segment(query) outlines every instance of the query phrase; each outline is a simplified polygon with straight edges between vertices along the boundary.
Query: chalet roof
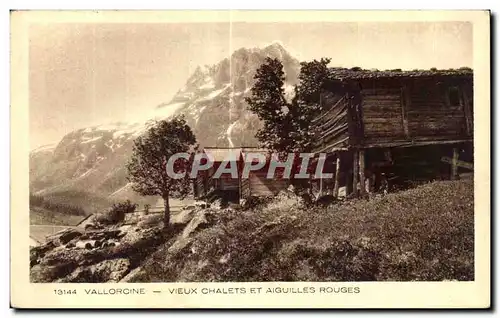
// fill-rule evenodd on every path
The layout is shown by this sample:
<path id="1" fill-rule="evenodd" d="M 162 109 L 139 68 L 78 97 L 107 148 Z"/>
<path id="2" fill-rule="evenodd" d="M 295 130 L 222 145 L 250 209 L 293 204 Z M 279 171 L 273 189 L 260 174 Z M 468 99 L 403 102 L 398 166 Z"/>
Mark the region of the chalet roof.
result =
<path id="1" fill-rule="evenodd" d="M 259 148 L 247 147 L 246 148 L 242 148 L 242 152 L 243 158 L 247 162 L 248 154 L 253 153 L 258 153 L 263 155 L 267 158 L 269 155 L 269 150 L 263 148 Z"/>
<path id="2" fill-rule="evenodd" d="M 369 70 L 356 67 L 352 68 L 329 68 L 330 79 L 335 80 L 362 79 L 388 78 L 403 77 L 431 77 L 435 76 L 439 77 L 446 76 L 473 76 L 473 70 L 466 67 L 455 69 L 439 70 L 434 68 L 429 70 L 422 70 L 418 69 L 412 70 L 403 70 L 399 69 L 387 70 L 382 70 L 384 71 L 373 69 Z"/>
<path id="3" fill-rule="evenodd" d="M 208 157 L 214 160 L 214 162 L 221 162 L 225 160 L 228 160 L 233 161 L 238 160 L 241 154 L 241 148 L 218 148 L 214 147 L 214 148 L 205 147 L 204 150 Z"/>
<path id="4" fill-rule="evenodd" d="M 237 160 L 241 156 L 246 160 L 248 153 L 259 153 L 264 155 L 267 157 L 270 155 L 269 150 L 263 148 L 253 147 L 229 148 L 206 147 L 202 150 L 210 157 L 216 162 L 221 162 L 229 158 L 233 160 Z"/>
<path id="5" fill-rule="evenodd" d="M 90 221 L 93 221 L 89 219 L 94 216 L 94 214 L 90 214 L 86 216 L 78 222 L 75 226 L 79 226 L 81 227 L 85 226 Z"/>

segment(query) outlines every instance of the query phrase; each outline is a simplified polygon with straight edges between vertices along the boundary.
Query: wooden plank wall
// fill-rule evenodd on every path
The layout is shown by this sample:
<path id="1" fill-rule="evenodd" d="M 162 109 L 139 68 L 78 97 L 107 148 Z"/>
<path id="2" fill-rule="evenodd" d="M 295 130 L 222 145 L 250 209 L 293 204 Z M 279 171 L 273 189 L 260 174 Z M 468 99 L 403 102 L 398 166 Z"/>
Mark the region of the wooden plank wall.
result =
<path id="1" fill-rule="evenodd" d="M 472 109 L 472 83 L 467 81 L 430 79 L 412 79 L 405 82 L 380 83 L 374 82 L 365 83 L 365 87 L 361 90 L 364 139 L 360 142 L 366 145 L 405 141 L 436 141 L 465 139 L 472 136 Z M 460 101 L 460 105 L 451 105 L 448 93 L 451 86 L 457 88 Z"/>
<path id="2" fill-rule="evenodd" d="M 267 169 L 263 169 L 255 172 L 250 172 L 248 180 L 249 184 L 249 195 L 254 196 L 268 196 L 276 194 L 282 190 L 286 190 L 290 183 L 289 179 L 285 179 L 275 176 L 274 178 L 268 179 L 266 178 L 267 174 Z"/>
<path id="3" fill-rule="evenodd" d="M 379 88 L 381 89 L 372 88 L 361 90 L 362 100 L 362 115 L 364 127 L 364 143 L 403 140 L 405 139 L 405 133 L 403 125 L 402 103 L 401 88 Z"/>
<path id="4" fill-rule="evenodd" d="M 409 129 L 409 133 L 412 140 L 431 140 L 458 139 L 462 136 L 466 135 L 466 125 L 463 104 L 459 106 L 455 106 L 449 105 L 449 100 L 447 100 L 447 93 L 450 85 L 446 84 L 439 86 L 429 80 L 425 82 L 416 82 L 407 89 L 408 93 L 408 101 L 407 110 Z"/>
<path id="5" fill-rule="evenodd" d="M 222 190 L 239 190 L 240 182 L 239 177 L 237 178 L 232 178 L 231 174 L 227 174 L 223 173 L 219 179 L 219 189 Z"/>
<path id="6" fill-rule="evenodd" d="M 323 112 L 313 123 L 318 129 L 317 142 L 315 145 L 315 149 L 319 151 L 323 150 L 326 147 L 330 148 L 334 147 L 338 147 L 338 148 L 347 146 L 349 137 L 348 128 L 348 122 L 347 118 L 348 112 L 348 104 L 347 97 L 343 94 L 326 91 L 322 93 L 321 101 Z"/>
<path id="7" fill-rule="evenodd" d="M 474 128 L 473 119 L 473 102 L 474 96 L 473 89 L 473 85 L 472 81 L 468 82 L 466 81 L 460 85 L 460 88 L 462 95 L 464 107 L 464 111 L 466 123 L 466 132 L 468 136 L 472 136 Z"/>

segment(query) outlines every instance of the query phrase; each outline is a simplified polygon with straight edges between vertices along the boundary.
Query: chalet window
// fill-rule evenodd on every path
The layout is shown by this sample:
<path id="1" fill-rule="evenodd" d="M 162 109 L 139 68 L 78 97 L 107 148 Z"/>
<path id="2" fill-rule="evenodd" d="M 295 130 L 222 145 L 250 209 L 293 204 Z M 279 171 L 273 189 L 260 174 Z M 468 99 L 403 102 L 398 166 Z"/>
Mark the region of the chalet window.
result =
<path id="1" fill-rule="evenodd" d="M 442 107 L 445 102 L 440 86 L 433 83 L 428 83 L 424 82 L 412 86 L 410 92 L 410 104 L 412 109 L 422 109 Z"/>
<path id="2" fill-rule="evenodd" d="M 450 87 L 447 92 L 448 104 L 449 106 L 456 107 L 460 106 L 460 92 L 458 88 L 459 87 Z"/>

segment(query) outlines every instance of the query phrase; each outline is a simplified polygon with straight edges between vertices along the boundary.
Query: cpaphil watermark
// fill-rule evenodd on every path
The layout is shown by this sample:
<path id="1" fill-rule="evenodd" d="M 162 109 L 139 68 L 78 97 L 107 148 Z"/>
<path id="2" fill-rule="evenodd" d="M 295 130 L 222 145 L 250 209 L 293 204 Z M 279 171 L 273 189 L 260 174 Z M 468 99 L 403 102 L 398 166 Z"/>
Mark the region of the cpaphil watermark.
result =
<path id="1" fill-rule="evenodd" d="M 168 159 L 166 167 L 168 176 L 174 179 L 179 179 L 188 177 L 192 179 L 197 178 L 200 173 L 214 168 L 215 172 L 213 173 L 212 178 L 230 177 L 235 179 L 240 178 L 247 179 L 252 171 L 267 171 L 265 177 L 268 179 L 273 179 L 277 177 L 285 179 L 301 179 L 320 178 L 326 179 L 333 178 L 333 173 L 326 173 L 324 170 L 327 154 L 323 153 L 316 154 L 310 153 L 288 153 L 285 159 L 280 159 L 277 154 L 270 154 L 267 156 L 262 153 L 256 153 L 248 152 L 242 159 L 233 154 L 223 160 L 215 167 L 215 159 L 206 153 L 198 153 L 193 156 L 188 153 L 177 153 L 173 155 Z M 176 171 L 175 166 L 190 167 L 181 171 Z"/>

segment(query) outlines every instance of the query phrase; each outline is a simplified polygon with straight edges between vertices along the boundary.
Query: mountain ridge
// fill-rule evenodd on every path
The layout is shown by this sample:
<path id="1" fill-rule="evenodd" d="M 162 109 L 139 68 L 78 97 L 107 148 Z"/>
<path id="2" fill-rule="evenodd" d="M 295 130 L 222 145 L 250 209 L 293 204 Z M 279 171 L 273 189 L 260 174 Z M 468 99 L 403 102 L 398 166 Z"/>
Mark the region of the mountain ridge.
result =
<path id="1" fill-rule="evenodd" d="M 88 193 L 89 198 L 103 197 L 112 202 L 128 198 L 143 203 L 151 203 L 157 199 L 140 197 L 132 191 L 126 180 L 126 163 L 130 157 L 134 139 L 146 132 L 155 121 L 182 114 L 194 132 L 200 145 L 225 147 L 256 146 L 255 133 L 260 126 L 260 122 L 256 116 L 248 110 L 244 98 L 250 95 L 250 89 L 255 81 L 254 77 L 256 69 L 264 62 L 266 57 L 278 58 L 283 63 L 286 76 L 285 89 L 289 98 L 293 92 L 293 85 L 296 84 L 300 66 L 299 61 L 290 55 L 280 43 L 273 43 L 263 48 L 241 48 L 234 51 L 230 56 L 212 65 L 198 66 L 169 102 L 159 104 L 150 112 L 144 113 L 142 117 L 130 122 L 118 122 L 77 129 L 65 135 L 55 146 L 39 147 L 30 152 L 30 192 L 40 195 L 56 195 L 73 191 L 80 193 Z M 103 208 L 102 203 L 89 212 Z"/>

